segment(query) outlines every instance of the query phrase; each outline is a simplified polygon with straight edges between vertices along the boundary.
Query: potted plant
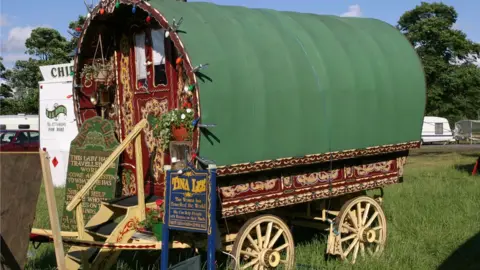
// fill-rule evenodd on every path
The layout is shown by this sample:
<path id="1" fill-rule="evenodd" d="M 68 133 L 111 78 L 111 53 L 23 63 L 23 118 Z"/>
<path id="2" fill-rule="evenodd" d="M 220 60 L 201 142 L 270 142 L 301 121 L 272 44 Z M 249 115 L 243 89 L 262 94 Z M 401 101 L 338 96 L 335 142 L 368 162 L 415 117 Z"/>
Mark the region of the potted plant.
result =
<path id="1" fill-rule="evenodd" d="M 194 111 L 190 108 L 184 108 L 182 109 L 175 109 L 168 112 L 160 116 L 160 118 L 150 115 L 147 118 L 151 126 L 153 131 L 153 136 L 161 138 L 161 148 L 165 151 L 169 146 L 171 140 L 180 141 L 191 140 L 194 128 L 192 123 L 194 119 Z"/>
<path id="2" fill-rule="evenodd" d="M 84 77 L 89 80 L 94 80 L 98 82 L 106 82 L 110 81 L 113 76 L 113 64 L 111 60 L 107 61 L 100 60 L 96 60 L 91 64 L 85 64 L 82 70 L 81 75 L 83 77 Z"/>
<path id="3" fill-rule="evenodd" d="M 157 207 L 156 209 L 146 208 L 146 219 L 142 221 L 138 224 L 140 226 L 136 229 L 141 232 L 152 232 L 155 236 L 158 241 L 162 241 L 163 215 L 163 201 L 161 200 L 157 200 Z"/>

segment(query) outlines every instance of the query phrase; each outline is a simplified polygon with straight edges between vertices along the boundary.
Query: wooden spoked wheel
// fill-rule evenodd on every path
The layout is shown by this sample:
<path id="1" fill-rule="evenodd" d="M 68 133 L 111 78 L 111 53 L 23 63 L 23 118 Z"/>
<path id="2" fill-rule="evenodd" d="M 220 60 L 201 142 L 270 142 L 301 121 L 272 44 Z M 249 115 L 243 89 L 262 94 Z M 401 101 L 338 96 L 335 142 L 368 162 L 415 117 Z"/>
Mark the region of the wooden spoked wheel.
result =
<path id="1" fill-rule="evenodd" d="M 383 251 L 387 235 L 386 219 L 382 207 L 373 199 L 366 196 L 361 196 L 348 201 L 343 205 L 337 218 L 337 231 L 339 234 L 336 239 L 336 246 L 341 258 L 353 264 L 355 263 L 359 254 L 364 258 L 367 256 L 377 256 Z"/>
<path id="2" fill-rule="evenodd" d="M 232 269 L 252 269 L 256 270 L 277 269 L 294 269 L 293 265 L 294 261 L 294 244 L 293 237 L 287 225 L 279 218 L 273 215 L 266 214 L 256 217 L 249 220 L 242 226 L 237 236 L 233 246 L 232 253 L 236 260 L 231 263 Z"/>

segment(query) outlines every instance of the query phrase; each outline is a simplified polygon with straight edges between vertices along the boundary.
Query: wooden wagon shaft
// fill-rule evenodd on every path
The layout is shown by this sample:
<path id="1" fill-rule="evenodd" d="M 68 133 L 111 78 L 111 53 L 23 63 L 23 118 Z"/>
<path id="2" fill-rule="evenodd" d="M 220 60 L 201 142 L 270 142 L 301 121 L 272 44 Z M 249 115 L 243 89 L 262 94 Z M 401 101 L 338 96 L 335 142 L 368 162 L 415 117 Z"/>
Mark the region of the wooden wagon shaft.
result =
<path id="1" fill-rule="evenodd" d="M 68 211 L 72 211 L 81 201 L 87 192 L 94 186 L 96 182 L 101 176 L 108 168 L 114 160 L 118 158 L 125 149 L 142 130 L 147 124 L 147 120 L 144 119 L 138 123 L 132 131 L 119 146 L 115 150 L 95 173 L 91 177 L 88 181 L 82 188 L 73 198 L 66 208 Z"/>

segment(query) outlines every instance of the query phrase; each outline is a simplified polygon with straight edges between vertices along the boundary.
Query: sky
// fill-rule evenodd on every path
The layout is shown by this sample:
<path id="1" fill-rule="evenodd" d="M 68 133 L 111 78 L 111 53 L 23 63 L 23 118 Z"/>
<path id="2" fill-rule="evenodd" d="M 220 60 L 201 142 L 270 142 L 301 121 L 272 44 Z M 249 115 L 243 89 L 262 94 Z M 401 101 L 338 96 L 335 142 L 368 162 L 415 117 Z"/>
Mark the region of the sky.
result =
<path id="1" fill-rule="evenodd" d="M 86 15 L 86 10 L 83 0 L 0 0 L 0 43 L 1 55 L 4 59 L 4 63 L 8 68 L 12 67 L 16 60 L 28 59 L 24 44 L 33 29 L 40 26 L 53 28 L 57 30 L 69 40 L 70 36 L 67 32 L 69 22 L 78 18 L 78 15 Z M 234 5 L 255 8 L 267 8 L 285 11 L 292 11 L 334 15 L 377 18 L 391 24 L 395 25 L 402 14 L 420 4 L 421 0 L 296 0 L 201 0 L 205 2 L 211 2 L 223 5 Z M 480 18 L 479 14 L 480 0 L 444 0 L 443 3 L 453 6 L 459 15 L 458 20 L 454 27 L 465 32 L 468 38 L 480 43 Z M 89 3 L 97 3 L 99 0 L 85 0 Z M 187 0 L 194 3 L 200 0 Z M 429 3 L 434 1 L 422 0 Z"/>

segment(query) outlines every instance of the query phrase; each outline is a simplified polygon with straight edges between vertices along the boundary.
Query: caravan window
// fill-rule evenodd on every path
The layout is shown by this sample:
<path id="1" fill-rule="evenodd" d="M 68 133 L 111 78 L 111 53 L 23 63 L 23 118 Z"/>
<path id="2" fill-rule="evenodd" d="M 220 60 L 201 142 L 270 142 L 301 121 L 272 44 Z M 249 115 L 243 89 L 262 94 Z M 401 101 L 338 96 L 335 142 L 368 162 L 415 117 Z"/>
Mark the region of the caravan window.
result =
<path id="1" fill-rule="evenodd" d="M 151 30 L 152 42 L 152 54 L 154 69 L 153 68 L 154 78 L 154 86 L 162 85 L 166 85 L 167 83 L 165 64 L 165 42 L 164 37 L 165 31 L 162 29 Z"/>
<path id="2" fill-rule="evenodd" d="M 0 124 L 0 130 L 6 130 L 6 128 L 7 130 L 6 125 L 2 124 L 1 126 Z"/>
<path id="3" fill-rule="evenodd" d="M 145 49 L 145 35 L 144 31 L 139 33 L 135 34 L 135 65 L 136 73 L 137 89 L 147 85 L 147 71 Z"/>
<path id="4" fill-rule="evenodd" d="M 18 125 L 18 129 L 29 129 L 30 127 L 30 125 Z"/>
<path id="5" fill-rule="evenodd" d="M 133 35 L 134 49 L 134 60 L 136 83 L 136 90 L 145 91 L 156 90 L 165 91 L 167 84 L 167 74 L 166 69 L 167 61 L 166 57 L 167 53 L 166 46 L 166 39 L 164 38 L 165 30 L 159 28 L 157 29 L 146 29 L 136 30 Z"/>
<path id="6" fill-rule="evenodd" d="M 435 123 L 435 134 L 443 134 L 443 123 Z"/>

